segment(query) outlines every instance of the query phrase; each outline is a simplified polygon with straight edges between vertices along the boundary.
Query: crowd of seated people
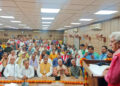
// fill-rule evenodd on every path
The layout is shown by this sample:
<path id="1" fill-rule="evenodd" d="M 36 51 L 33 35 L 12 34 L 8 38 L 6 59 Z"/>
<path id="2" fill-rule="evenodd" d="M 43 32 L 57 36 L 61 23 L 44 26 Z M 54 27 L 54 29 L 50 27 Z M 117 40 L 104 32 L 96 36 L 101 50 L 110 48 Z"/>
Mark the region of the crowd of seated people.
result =
<path id="1" fill-rule="evenodd" d="M 36 77 L 55 77 L 60 76 L 67 77 L 72 76 L 79 79 L 81 70 L 84 77 L 84 69 L 85 68 L 81 67 L 80 60 L 81 58 L 85 58 L 89 60 L 104 60 L 108 58 L 112 58 L 112 56 L 114 52 L 111 50 L 106 47 L 108 46 L 102 46 L 101 53 L 101 54 L 96 53 L 93 46 L 86 46 L 85 44 L 81 44 L 80 47 L 80 49 L 78 51 L 74 46 L 70 46 L 68 45 L 63 43 L 56 40 L 30 40 L 25 38 L 23 39 L 10 39 L 6 42 L 0 43 L 0 76 L 3 77 L 7 78 L 10 77 L 14 77 L 22 79 L 26 79 Z"/>

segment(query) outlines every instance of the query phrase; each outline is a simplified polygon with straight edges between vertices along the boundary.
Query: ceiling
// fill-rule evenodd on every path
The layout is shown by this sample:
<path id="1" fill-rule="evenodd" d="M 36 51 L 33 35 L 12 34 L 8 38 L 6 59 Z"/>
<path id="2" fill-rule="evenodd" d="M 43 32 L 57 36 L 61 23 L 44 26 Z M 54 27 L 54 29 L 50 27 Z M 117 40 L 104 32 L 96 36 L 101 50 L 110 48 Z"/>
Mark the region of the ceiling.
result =
<path id="1" fill-rule="evenodd" d="M 0 24 L 4 24 L 2 25 L 0 25 L 1 30 L 3 28 L 21 29 L 38 29 L 43 30 L 42 22 L 52 22 L 48 28 L 46 29 L 49 30 L 56 30 L 67 29 L 63 26 L 72 26 L 68 28 L 70 28 L 78 26 L 80 26 L 103 20 L 110 19 L 114 17 L 120 16 L 120 0 L 0 0 L 0 9 L 2 9 L 2 11 L 0 11 L 0 16 L 14 16 L 14 19 L 8 19 L 0 18 Z M 119 11 L 115 14 L 113 15 L 106 15 L 108 16 L 102 15 L 95 15 L 94 13 L 100 10 L 115 10 Z M 55 8 L 60 9 L 59 13 L 41 13 L 41 8 Z M 87 22 L 78 21 L 82 18 L 89 18 L 94 20 Z M 48 21 L 40 19 L 43 17 L 53 17 L 56 19 L 52 20 L 48 20 Z M 80 25 L 72 25 L 70 24 L 74 22 L 81 23 Z M 11 22 L 12 20 L 17 21 L 21 21 L 21 23 L 15 23 Z"/>

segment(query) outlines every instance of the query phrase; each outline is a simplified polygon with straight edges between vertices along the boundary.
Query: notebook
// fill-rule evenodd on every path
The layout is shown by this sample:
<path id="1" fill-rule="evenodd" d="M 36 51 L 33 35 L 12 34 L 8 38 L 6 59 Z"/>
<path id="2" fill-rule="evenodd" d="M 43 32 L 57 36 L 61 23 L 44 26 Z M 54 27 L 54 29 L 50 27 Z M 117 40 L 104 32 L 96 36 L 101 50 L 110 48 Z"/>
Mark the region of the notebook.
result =
<path id="1" fill-rule="evenodd" d="M 103 73 L 105 69 L 109 67 L 110 66 L 106 65 L 99 66 L 95 64 L 91 64 L 90 63 L 89 68 L 93 74 L 93 76 L 103 76 Z"/>

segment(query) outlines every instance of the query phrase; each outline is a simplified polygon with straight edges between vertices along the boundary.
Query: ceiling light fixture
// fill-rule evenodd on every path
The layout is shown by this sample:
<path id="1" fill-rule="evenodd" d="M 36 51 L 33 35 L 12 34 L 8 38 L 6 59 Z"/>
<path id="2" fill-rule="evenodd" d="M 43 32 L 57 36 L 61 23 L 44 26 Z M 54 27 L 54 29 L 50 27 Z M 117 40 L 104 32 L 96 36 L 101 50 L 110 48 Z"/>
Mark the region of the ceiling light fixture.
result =
<path id="1" fill-rule="evenodd" d="M 1 12 L 3 10 L 1 9 L 0 9 Z"/>
<path id="2" fill-rule="evenodd" d="M 81 23 L 70 23 L 73 25 L 79 25 Z"/>
<path id="3" fill-rule="evenodd" d="M 52 17 L 42 17 L 42 20 L 54 20 L 54 18 Z"/>
<path id="4" fill-rule="evenodd" d="M 109 10 L 101 10 L 93 14 L 100 15 L 108 15 L 113 14 L 119 11 Z"/>
<path id="5" fill-rule="evenodd" d="M 44 24 L 51 24 L 51 22 L 41 22 Z"/>
<path id="6" fill-rule="evenodd" d="M 92 21 L 94 19 L 80 19 L 80 21 Z"/>
<path id="7" fill-rule="evenodd" d="M 59 9 L 53 9 L 45 8 L 41 8 L 41 13 L 57 13 L 61 10 Z"/>
<path id="8" fill-rule="evenodd" d="M 0 18 L 5 18 L 14 19 L 16 17 L 12 16 L 0 16 Z"/>
<path id="9" fill-rule="evenodd" d="M 21 23 L 21 21 L 10 21 L 13 23 Z"/>

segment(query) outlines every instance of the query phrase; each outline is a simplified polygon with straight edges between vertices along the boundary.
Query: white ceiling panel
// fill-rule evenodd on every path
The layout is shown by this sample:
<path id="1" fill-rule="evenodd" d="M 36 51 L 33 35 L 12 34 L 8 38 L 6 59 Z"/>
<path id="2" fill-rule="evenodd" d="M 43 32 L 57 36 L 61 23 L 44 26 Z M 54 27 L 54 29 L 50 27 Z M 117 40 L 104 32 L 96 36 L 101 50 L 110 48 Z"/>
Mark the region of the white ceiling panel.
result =
<path id="1" fill-rule="evenodd" d="M 35 8 L 40 7 L 42 6 L 38 3 L 26 2 L 16 2 L 16 4 L 18 7 L 25 8 L 34 9 Z"/>
<path id="2" fill-rule="evenodd" d="M 46 5 L 46 3 L 51 4 L 63 4 L 69 1 L 70 0 L 35 0 L 37 1 L 41 1 L 41 3 L 45 3 Z"/>
<path id="3" fill-rule="evenodd" d="M 1 11 L 0 14 L 1 15 L 7 15 L 6 12 Z"/>
<path id="4" fill-rule="evenodd" d="M 7 7 L 16 7 L 16 5 L 14 1 L 8 0 L 1 0 L 0 3 L 0 7 L 4 7 L 2 6 Z"/>
<path id="5" fill-rule="evenodd" d="M 15 7 L 1 7 L 3 11 L 10 11 L 19 12 L 21 10 L 19 8 Z"/>
<path id="6" fill-rule="evenodd" d="M 78 5 L 66 5 L 65 7 L 64 5 L 64 8 L 61 9 L 66 9 L 77 10 L 81 10 L 86 6 Z"/>
<path id="7" fill-rule="evenodd" d="M 0 11 L 0 15 L 3 16 L 14 16 L 16 21 L 21 21 L 23 25 L 24 24 L 25 24 L 30 27 L 34 29 L 42 29 L 42 22 L 52 22 L 50 25 L 49 30 L 55 30 L 60 28 L 64 28 L 64 26 L 71 26 L 71 23 L 74 22 L 79 22 L 82 24 L 80 25 L 85 25 L 93 22 L 100 21 L 113 18 L 113 17 L 117 17 L 120 16 L 120 0 L 0 0 L 0 9 L 2 9 L 2 11 Z M 95 11 L 96 12 L 100 10 L 116 10 L 118 11 L 116 14 L 107 16 L 99 15 L 94 15 Z M 5 24 L 2 26 L 14 26 L 20 28 L 24 28 L 24 27 L 17 25 L 19 24 L 11 23 L 11 19 L 4 19 L 0 18 L 0 23 L 1 23 Z M 60 9 L 60 12 L 57 14 L 51 13 L 45 14 L 47 13 L 41 13 L 40 10 L 42 8 L 47 8 Z M 78 20 L 81 18 L 91 18 L 94 20 L 90 22 L 81 22 Z M 52 20 L 41 20 L 42 17 L 53 17 L 56 19 Z"/>
<path id="8" fill-rule="evenodd" d="M 15 0 L 13 1 L 22 2 L 36 2 L 36 0 Z"/>
<path id="9" fill-rule="evenodd" d="M 94 2 L 90 4 L 95 5 L 103 5 L 104 6 L 105 5 L 116 4 L 120 2 L 120 0 L 94 0 Z"/>
<path id="10" fill-rule="evenodd" d="M 72 0 L 68 3 L 72 4 L 76 4 L 83 5 L 87 5 L 91 4 L 94 0 Z"/>

